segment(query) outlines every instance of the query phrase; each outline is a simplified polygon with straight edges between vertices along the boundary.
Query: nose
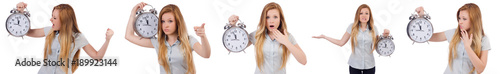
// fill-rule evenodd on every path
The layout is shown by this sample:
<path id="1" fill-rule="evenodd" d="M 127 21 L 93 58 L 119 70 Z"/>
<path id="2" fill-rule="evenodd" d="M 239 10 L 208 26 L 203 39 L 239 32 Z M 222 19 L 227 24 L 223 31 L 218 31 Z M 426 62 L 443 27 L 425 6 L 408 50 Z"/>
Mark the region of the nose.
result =
<path id="1" fill-rule="evenodd" d="M 165 28 L 168 28 L 169 27 L 168 24 L 164 23 L 162 26 Z"/>
<path id="2" fill-rule="evenodd" d="M 459 21 L 458 22 L 460 26 L 463 22 L 463 21 L 459 19 Z"/>

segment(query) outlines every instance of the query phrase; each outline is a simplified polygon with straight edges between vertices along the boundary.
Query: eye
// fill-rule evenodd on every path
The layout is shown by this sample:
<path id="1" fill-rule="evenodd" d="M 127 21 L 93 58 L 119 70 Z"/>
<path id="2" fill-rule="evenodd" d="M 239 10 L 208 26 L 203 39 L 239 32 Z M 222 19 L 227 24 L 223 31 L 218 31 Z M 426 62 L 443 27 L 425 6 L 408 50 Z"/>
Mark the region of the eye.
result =
<path id="1" fill-rule="evenodd" d="M 170 23 L 171 23 L 174 21 L 172 20 L 167 21 Z"/>
<path id="2" fill-rule="evenodd" d="M 266 15 L 266 19 L 269 19 L 271 17 L 267 16 Z"/>
<path id="3" fill-rule="evenodd" d="M 276 16 L 274 16 L 274 18 L 279 18 Z"/>
<path id="4" fill-rule="evenodd" d="M 163 20 L 161 20 L 161 23 L 165 23 L 165 21 Z"/>

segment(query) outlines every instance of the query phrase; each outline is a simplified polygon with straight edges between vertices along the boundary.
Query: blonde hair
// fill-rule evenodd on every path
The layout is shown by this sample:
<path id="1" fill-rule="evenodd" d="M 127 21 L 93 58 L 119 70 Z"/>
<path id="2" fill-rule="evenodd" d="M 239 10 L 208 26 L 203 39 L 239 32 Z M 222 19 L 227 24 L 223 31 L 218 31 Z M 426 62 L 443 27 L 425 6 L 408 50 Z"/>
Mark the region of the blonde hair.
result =
<path id="1" fill-rule="evenodd" d="M 170 4 L 168 5 L 163 7 L 160 13 L 160 17 L 159 20 L 162 20 L 162 15 L 164 15 L 166 13 L 173 13 L 175 20 L 174 20 L 176 23 L 176 31 L 173 33 L 177 32 L 178 36 L 179 34 L 180 45 L 182 45 L 181 48 L 184 53 L 183 58 L 184 56 L 184 60 L 187 64 L 188 68 L 186 74 L 193 74 L 197 73 L 195 71 L 192 54 L 190 45 L 188 37 L 187 30 L 185 24 L 185 22 L 179 8 L 175 5 L 174 4 Z M 158 32 L 159 52 L 158 57 L 160 65 L 164 67 L 164 70 L 168 73 L 166 74 L 170 74 L 170 69 L 169 60 L 168 62 L 166 57 L 169 55 L 166 55 L 168 49 L 165 44 L 165 40 L 166 40 L 168 36 L 164 33 L 162 29 L 163 28 L 162 26 L 158 26 Z M 158 22 L 158 24 L 162 24 L 162 22 Z"/>
<path id="2" fill-rule="evenodd" d="M 53 13 L 56 9 L 61 11 L 57 14 L 61 17 L 57 18 L 57 19 L 61 21 L 61 25 L 59 33 L 59 37 L 58 37 L 61 48 L 59 58 L 63 58 L 63 60 L 59 60 L 61 61 L 65 61 L 64 59 L 68 59 L 68 57 L 72 55 L 69 54 L 73 52 L 70 51 L 76 47 L 71 48 L 71 44 L 72 45 L 74 46 L 75 36 L 74 38 L 73 34 L 78 33 L 80 33 L 77 23 L 75 14 L 73 9 L 70 5 L 66 4 L 62 4 L 58 5 L 53 8 Z M 52 28 L 46 37 L 45 41 L 44 54 L 44 59 L 47 59 L 47 55 L 50 54 L 52 54 L 51 49 L 52 42 L 55 36 L 56 35 L 54 30 Z M 72 61 L 75 61 L 80 58 L 79 57 L 80 50 L 76 49 L 77 50 L 78 50 L 74 56 Z M 75 72 L 78 67 L 78 63 L 74 64 L 72 64 L 72 72 Z M 67 72 L 68 68 L 68 65 L 64 65 L 66 66 L 60 66 L 60 67 L 64 72 L 69 73 Z"/>
<path id="3" fill-rule="evenodd" d="M 372 41 L 373 45 L 373 49 L 376 49 L 376 45 L 375 47 L 377 40 L 377 38 L 375 34 L 374 25 L 374 21 L 372 15 L 371 10 L 369 6 L 365 4 L 363 4 L 359 6 L 356 12 L 354 22 L 352 26 L 353 26 L 351 32 L 351 47 L 353 54 L 355 50 L 355 46 L 357 45 L 357 36 L 360 28 L 359 24 L 361 23 L 359 16 L 360 16 L 361 9 L 366 8 L 368 8 L 370 16 L 369 14 L 369 18 L 370 17 L 368 21 L 368 27 L 370 31 L 372 37 L 373 43 Z M 372 51 L 373 53 L 373 50 Z"/>
<path id="4" fill-rule="evenodd" d="M 267 12 L 272 9 L 276 9 L 278 10 L 280 14 L 280 25 L 278 26 L 278 30 L 284 34 L 289 32 L 285 31 L 287 28 L 285 21 L 283 12 L 281 8 L 277 3 L 271 2 L 266 5 L 263 10 L 262 13 L 256 33 L 255 37 L 257 41 L 256 42 L 256 61 L 259 69 L 261 70 L 263 65 L 264 59 L 263 51 L 263 47 L 266 36 L 266 32 L 268 31 L 266 27 L 266 20 Z M 288 50 L 288 48 L 281 44 L 280 46 L 283 48 L 282 63 L 280 69 L 283 69 L 286 65 L 287 60 L 290 53 Z"/>
<path id="5" fill-rule="evenodd" d="M 481 58 L 481 45 L 482 37 L 485 35 L 483 29 L 482 25 L 482 21 L 480 9 L 476 4 L 472 3 L 470 3 L 463 5 L 457 12 L 457 21 L 460 19 L 459 15 L 461 11 L 468 11 L 469 13 L 470 20 L 471 24 L 470 23 L 471 27 L 468 32 L 470 33 L 468 34 L 473 34 L 473 38 L 472 40 L 471 47 L 478 57 Z M 457 51 L 456 53 L 458 43 L 461 41 L 460 37 L 462 37 L 461 34 L 460 27 L 457 27 L 457 31 L 456 29 L 455 32 L 450 43 L 449 48 L 449 57 L 448 62 L 451 69 L 452 67 L 451 68 L 453 60 L 453 59 L 457 57 Z M 473 69 L 469 72 L 472 73 L 475 69 L 475 67 L 473 67 Z"/>

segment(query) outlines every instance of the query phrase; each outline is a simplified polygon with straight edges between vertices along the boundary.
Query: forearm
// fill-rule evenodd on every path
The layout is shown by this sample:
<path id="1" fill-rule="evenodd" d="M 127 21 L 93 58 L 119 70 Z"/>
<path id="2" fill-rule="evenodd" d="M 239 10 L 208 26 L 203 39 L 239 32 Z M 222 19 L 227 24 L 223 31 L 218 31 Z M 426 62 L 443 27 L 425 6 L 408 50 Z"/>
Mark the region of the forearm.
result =
<path id="1" fill-rule="evenodd" d="M 334 44 L 342 47 L 342 45 L 343 47 L 345 43 L 342 43 L 341 40 L 336 39 L 329 37 L 324 36 L 326 37 L 323 39 L 325 39 Z"/>
<path id="2" fill-rule="evenodd" d="M 482 73 L 484 70 L 486 66 L 486 61 L 482 61 L 474 52 L 471 47 L 465 47 L 466 51 L 467 54 L 472 63 L 475 68 L 475 69 L 477 72 L 478 73 Z"/>
<path id="3" fill-rule="evenodd" d="M 134 35 L 133 24 L 135 19 L 135 15 L 132 13 L 129 18 L 129 19 L 126 30 L 125 38 L 130 41 L 129 39 L 132 38 L 130 37 Z"/>
<path id="4" fill-rule="evenodd" d="M 202 51 L 206 57 L 204 58 L 209 58 L 211 54 L 211 49 L 210 45 L 206 36 L 202 37 L 201 36 L 202 50 Z"/>
<path id="5" fill-rule="evenodd" d="M 300 47 L 297 46 L 292 44 L 293 43 L 288 43 L 283 45 L 285 45 L 285 47 L 287 47 L 290 52 L 295 58 L 297 61 L 303 65 L 305 65 L 307 62 L 306 56 L 305 54 Z"/>
<path id="6" fill-rule="evenodd" d="M 100 49 L 95 56 L 94 60 L 95 59 L 102 59 L 106 52 L 109 44 L 110 40 L 106 40 L 104 44 L 102 45 Z"/>

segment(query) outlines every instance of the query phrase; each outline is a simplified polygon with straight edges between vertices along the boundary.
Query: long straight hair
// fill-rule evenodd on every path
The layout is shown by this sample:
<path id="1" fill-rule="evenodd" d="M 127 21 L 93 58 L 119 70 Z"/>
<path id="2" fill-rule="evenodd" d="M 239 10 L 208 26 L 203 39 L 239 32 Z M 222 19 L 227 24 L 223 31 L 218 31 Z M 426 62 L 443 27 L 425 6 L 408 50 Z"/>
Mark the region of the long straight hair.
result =
<path id="1" fill-rule="evenodd" d="M 188 37 L 187 31 L 183 17 L 180 10 L 177 6 L 173 4 L 169 4 L 169 5 L 163 7 L 160 13 L 160 15 L 159 20 L 163 20 L 162 17 L 165 13 L 173 13 L 175 19 L 176 25 L 176 30 L 174 33 L 176 32 L 179 36 L 178 38 L 179 38 L 181 44 L 179 45 L 182 45 L 181 48 L 184 53 L 183 58 L 184 56 L 184 60 L 187 64 L 188 68 L 186 74 L 195 74 L 195 70 L 193 60 L 191 49 Z M 162 26 L 158 26 L 158 34 L 159 40 L 158 38 L 159 46 L 159 51 L 158 58 L 160 65 L 164 67 L 164 70 L 168 73 L 166 74 L 171 74 L 170 69 L 169 60 L 168 62 L 166 57 L 169 55 L 166 55 L 167 51 L 167 50 L 171 50 L 166 47 L 165 42 L 168 38 L 167 39 L 168 36 L 164 33 L 162 29 L 163 28 Z M 162 22 L 158 22 L 158 24 L 162 25 Z"/>
<path id="2" fill-rule="evenodd" d="M 369 17 L 370 17 L 367 24 L 371 34 L 373 42 L 372 41 L 373 45 L 373 49 L 376 49 L 375 44 L 376 46 L 377 39 L 375 34 L 374 25 L 374 21 L 372 16 L 372 12 L 369 6 L 365 4 L 363 4 L 359 6 L 356 12 L 353 26 L 351 32 L 351 48 L 354 55 L 355 47 L 357 44 L 357 36 L 360 28 L 359 24 L 361 23 L 359 16 L 360 17 L 361 10 L 364 8 L 367 8 L 369 11 L 369 15 L 370 13 Z M 373 53 L 373 50 L 372 51 Z"/>
<path id="3" fill-rule="evenodd" d="M 263 47 L 267 30 L 266 25 L 266 19 L 267 13 L 269 10 L 276 9 L 279 11 L 280 19 L 280 25 L 278 26 L 278 30 L 283 34 L 288 33 L 288 32 L 284 30 L 287 29 L 287 25 L 286 25 L 283 12 L 279 4 L 275 3 L 276 2 L 271 2 L 266 5 L 263 10 L 261 16 L 256 33 L 255 37 L 257 41 L 256 42 L 256 61 L 259 69 L 261 70 L 263 65 L 264 59 L 263 51 Z M 287 60 L 290 53 L 288 50 L 289 49 L 282 44 L 279 45 L 281 46 L 283 51 L 282 58 L 282 64 L 280 68 L 281 69 L 283 69 L 286 65 Z M 270 50 L 272 49 L 267 49 Z"/>
<path id="4" fill-rule="evenodd" d="M 53 8 L 53 13 L 56 9 L 61 11 L 57 14 L 61 17 L 57 18 L 57 19 L 61 21 L 61 25 L 59 33 L 59 37 L 58 37 L 61 48 L 61 49 L 59 57 L 60 58 L 64 59 L 59 61 L 65 61 L 65 59 L 68 59 L 71 55 L 69 54 L 73 52 L 70 51 L 76 47 L 71 48 L 71 45 L 75 46 L 74 45 L 75 36 L 74 38 L 73 34 L 77 33 L 81 33 L 78 28 L 78 27 L 75 14 L 73 9 L 70 5 L 66 4 L 62 4 L 58 5 Z M 55 39 L 55 32 L 52 28 L 46 37 L 45 41 L 44 54 L 44 59 L 47 59 L 47 55 L 50 54 L 52 54 L 51 49 L 51 47 L 53 39 Z M 74 56 L 73 57 L 73 61 L 79 59 L 80 50 L 76 49 L 77 50 L 78 50 Z M 78 63 L 74 64 L 72 64 L 72 72 L 75 72 L 78 67 Z M 66 66 L 60 66 L 60 67 L 64 72 L 69 73 L 67 72 L 68 68 L 68 65 L 64 65 Z"/>
<path id="5" fill-rule="evenodd" d="M 459 21 L 459 15 L 461 11 L 467 11 L 469 12 L 470 22 L 471 27 L 468 32 L 470 33 L 468 34 L 473 34 L 473 40 L 472 38 L 471 49 L 472 47 L 474 52 L 480 59 L 481 57 L 481 45 L 482 37 L 485 35 L 483 29 L 482 23 L 482 19 L 480 9 L 476 4 L 472 3 L 470 3 L 463 5 L 457 12 L 457 21 Z M 460 41 L 461 41 L 460 37 L 462 37 L 459 25 L 453 36 L 449 46 L 449 57 L 448 61 L 450 68 L 452 68 L 451 65 L 453 61 L 453 59 L 457 58 L 457 46 Z M 473 69 L 469 72 L 472 73 L 475 69 L 475 67 L 473 67 Z"/>

